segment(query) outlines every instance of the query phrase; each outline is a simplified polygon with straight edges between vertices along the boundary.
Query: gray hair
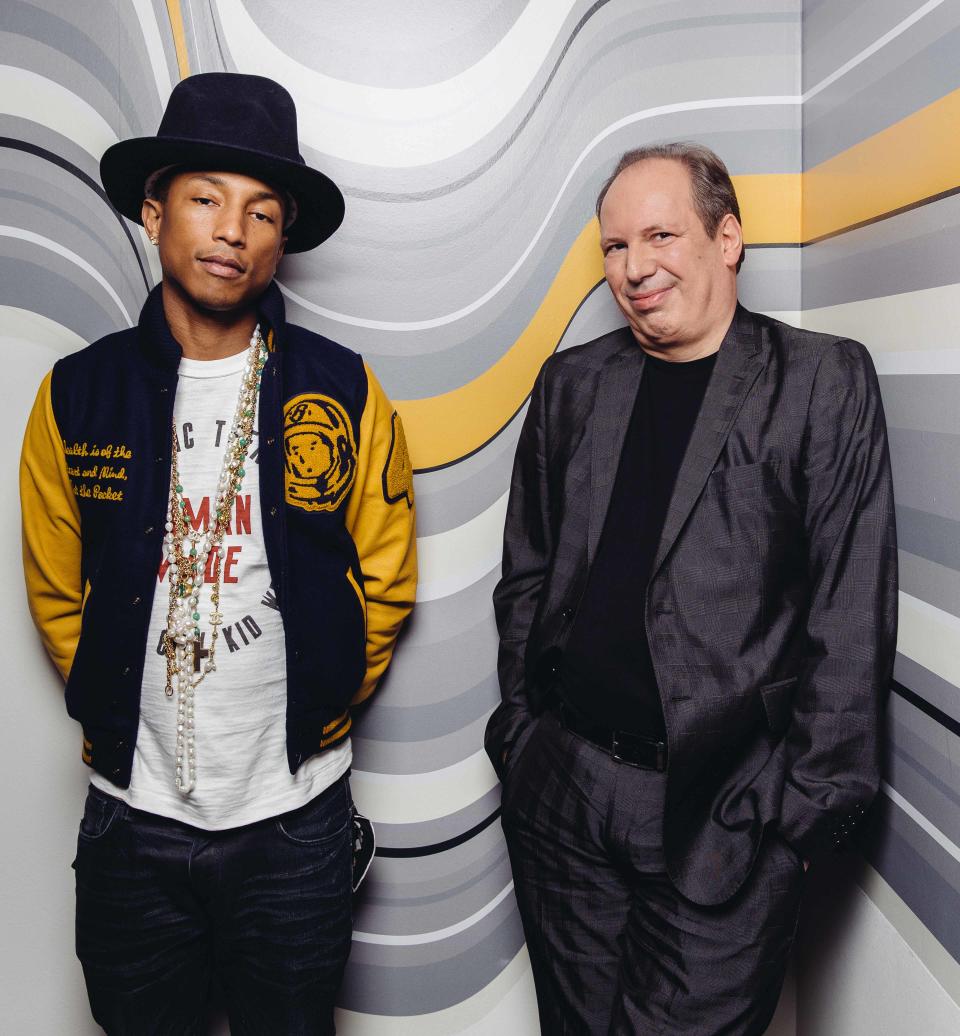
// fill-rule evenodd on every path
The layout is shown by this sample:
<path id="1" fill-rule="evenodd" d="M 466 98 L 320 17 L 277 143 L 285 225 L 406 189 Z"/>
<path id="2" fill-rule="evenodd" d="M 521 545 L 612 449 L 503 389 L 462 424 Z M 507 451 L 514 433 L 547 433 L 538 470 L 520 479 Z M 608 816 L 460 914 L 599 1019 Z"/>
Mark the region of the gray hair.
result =
<path id="1" fill-rule="evenodd" d="M 690 176 L 693 205 L 708 236 L 714 238 L 721 222 L 727 214 L 732 214 L 741 222 L 739 204 L 728 170 L 718 155 L 706 146 L 690 142 L 672 142 L 644 146 L 624 152 L 613 172 L 600 189 L 596 204 L 596 214 L 599 219 L 602 204 L 611 185 L 623 171 L 636 164 L 651 159 L 665 159 L 679 162 L 686 168 Z M 746 255 L 743 246 L 735 269 L 739 271 Z"/>

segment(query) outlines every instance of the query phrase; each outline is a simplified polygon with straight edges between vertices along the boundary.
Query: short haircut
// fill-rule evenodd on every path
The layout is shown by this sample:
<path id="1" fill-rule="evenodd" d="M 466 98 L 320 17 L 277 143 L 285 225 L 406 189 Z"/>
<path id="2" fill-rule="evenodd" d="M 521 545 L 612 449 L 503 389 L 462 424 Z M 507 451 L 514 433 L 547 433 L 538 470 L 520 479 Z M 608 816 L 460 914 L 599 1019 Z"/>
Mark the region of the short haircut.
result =
<path id="1" fill-rule="evenodd" d="M 156 200 L 165 204 L 173 178 L 180 173 L 189 170 L 183 166 L 171 165 L 158 170 L 147 179 L 144 188 L 145 198 Z"/>
<path id="2" fill-rule="evenodd" d="M 671 142 L 660 144 L 651 144 L 627 151 L 622 155 L 613 172 L 603 185 L 597 198 L 596 213 L 599 219 L 602 204 L 610 187 L 621 173 L 635 164 L 652 159 L 665 159 L 678 162 L 686 168 L 690 177 L 693 206 L 708 236 L 714 238 L 721 222 L 727 214 L 732 214 L 741 222 L 738 200 L 727 168 L 718 155 L 706 146 L 690 142 Z M 739 272 L 745 257 L 745 249 L 743 246 L 735 269 Z"/>

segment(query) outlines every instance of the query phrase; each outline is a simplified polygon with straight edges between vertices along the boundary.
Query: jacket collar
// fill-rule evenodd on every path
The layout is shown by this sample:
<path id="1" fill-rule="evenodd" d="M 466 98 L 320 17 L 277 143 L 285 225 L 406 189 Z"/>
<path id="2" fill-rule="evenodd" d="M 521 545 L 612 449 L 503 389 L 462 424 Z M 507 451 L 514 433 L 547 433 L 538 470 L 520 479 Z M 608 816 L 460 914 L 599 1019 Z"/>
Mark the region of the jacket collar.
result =
<path id="1" fill-rule="evenodd" d="M 149 293 L 140 314 L 138 325 L 138 335 L 141 346 L 148 359 L 159 368 L 166 371 L 174 371 L 178 368 L 182 354 L 181 346 L 171 333 L 164 314 L 162 299 L 162 287 L 159 283 Z M 257 305 L 264 341 L 269 339 L 269 331 L 273 331 L 272 352 L 281 349 L 285 338 L 286 323 L 283 297 L 275 281 L 271 281 Z"/>
<path id="2" fill-rule="evenodd" d="M 761 347 L 761 325 L 755 316 L 738 303 L 733 320 L 722 342 L 708 386 L 677 476 L 650 576 L 652 580 L 672 547 L 698 499 L 729 435 L 732 426 L 748 394 L 765 363 L 765 355 Z"/>

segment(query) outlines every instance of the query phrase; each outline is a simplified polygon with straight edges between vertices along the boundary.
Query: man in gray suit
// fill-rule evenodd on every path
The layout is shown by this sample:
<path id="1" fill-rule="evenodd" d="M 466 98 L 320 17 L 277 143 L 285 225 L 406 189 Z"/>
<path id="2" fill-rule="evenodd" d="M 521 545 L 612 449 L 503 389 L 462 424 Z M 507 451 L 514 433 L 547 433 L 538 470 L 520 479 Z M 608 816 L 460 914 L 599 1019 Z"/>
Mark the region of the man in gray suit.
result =
<path id="1" fill-rule="evenodd" d="M 487 726 L 486 747 L 503 783 L 503 820 L 545 1033 L 761 1034 L 775 1009 L 794 935 L 804 870 L 823 848 L 843 843 L 879 787 L 880 723 L 895 647 L 897 582 L 894 515 L 885 427 L 876 376 L 865 348 L 849 340 L 806 332 L 749 312 L 737 303 L 736 275 L 744 256 L 738 204 L 727 170 L 716 154 L 694 144 L 642 148 L 625 154 L 597 200 L 606 278 L 629 326 L 550 358 L 537 378 L 518 447 L 506 524 L 503 575 L 494 596 L 501 641 L 499 672 L 503 699 Z"/>

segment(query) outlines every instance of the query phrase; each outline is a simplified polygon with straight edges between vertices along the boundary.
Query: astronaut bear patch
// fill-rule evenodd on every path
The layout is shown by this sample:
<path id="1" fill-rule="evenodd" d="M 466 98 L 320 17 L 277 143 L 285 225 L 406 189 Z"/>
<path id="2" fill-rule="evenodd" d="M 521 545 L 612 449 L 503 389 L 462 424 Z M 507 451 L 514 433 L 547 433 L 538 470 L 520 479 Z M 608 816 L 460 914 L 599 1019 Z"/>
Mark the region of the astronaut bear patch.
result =
<path id="1" fill-rule="evenodd" d="M 290 399 L 284 406 L 285 497 L 288 504 L 310 511 L 335 511 L 342 502 L 354 481 L 357 465 L 356 445 L 348 416 L 342 406 L 330 397 L 315 393 L 305 393 Z"/>

